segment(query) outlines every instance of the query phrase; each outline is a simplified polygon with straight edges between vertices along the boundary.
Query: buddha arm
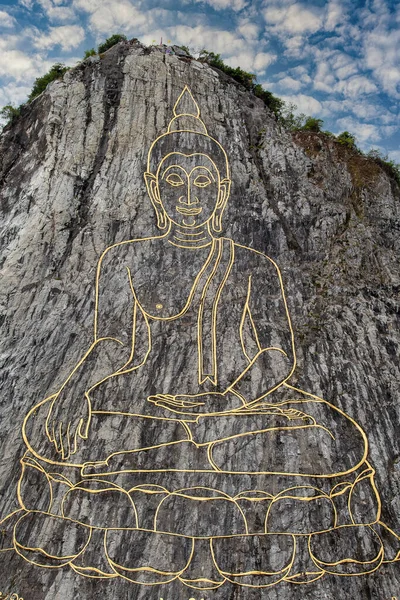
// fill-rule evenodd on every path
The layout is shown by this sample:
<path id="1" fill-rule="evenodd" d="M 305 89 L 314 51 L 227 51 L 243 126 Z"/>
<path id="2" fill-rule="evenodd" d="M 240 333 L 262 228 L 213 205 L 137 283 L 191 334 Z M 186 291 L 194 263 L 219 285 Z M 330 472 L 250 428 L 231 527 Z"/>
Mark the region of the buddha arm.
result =
<path id="1" fill-rule="evenodd" d="M 248 319 L 258 350 L 250 361 L 248 366 L 228 389 L 239 394 L 247 404 L 252 404 L 266 396 L 292 375 L 295 365 L 295 357 L 292 328 L 286 302 L 281 276 L 278 268 L 272 260 L 262 254 L 260 264 L 249 278 L 248 283 L 248 294 L 244 318 Z"/>
<path id="2" fill-rule="evenodd" d="M 90 392 L 93 388 L 111 375 L 127 367 L 133 358 L 132 332 L 135 324 L 136 306 L 130 288 L 128 274 L 123 260 L 118 261 L 119 256 L 106 251 L 100 259 L 97 272 L 96 285 L 95 330 L 94 341 L 70 374 L 59 391 L 54 395 L 46 422 L 47 436 L 65 460 L 77 449 L 77 437 L 87 438 L 91 416 Z"/>
<path id="3" fill-rule="evenodd" d="M 131 353 L 130 349 L 117 340 L 110 338 L 101 338 L 94 342 L 71 373 L 61 388 L 55 395 L 51 404 L 46 422 L 46 430 L 49 440 L 54 443 L 57 451 L 66 459 L 77 450 L 77 437 L 87 438 L 91 417 L 91 409 L 90 392 L 99 383 L 128 364 Z"/>
<path id="4" fill-rule="evenodd" d="M 80 396 L 89 392 L 94 387 L 109 376 L 128 366 L 131 353 L 131 349 L 123 344 L 118 339 L 110 338 L 99 338 L 91 345 L 64 383 L 59 392 L 68 390 L 69 395 Z"/>
<path id="5" fill-rule="evenodd" d="M 247 406 L 260 400 L 266 396 L 289 378 L 293 371 L 293 361 L 279 349 L 264 349 L 255 357 L 248 367 L 240 376 L 228 390 L 239 395 Z"/>

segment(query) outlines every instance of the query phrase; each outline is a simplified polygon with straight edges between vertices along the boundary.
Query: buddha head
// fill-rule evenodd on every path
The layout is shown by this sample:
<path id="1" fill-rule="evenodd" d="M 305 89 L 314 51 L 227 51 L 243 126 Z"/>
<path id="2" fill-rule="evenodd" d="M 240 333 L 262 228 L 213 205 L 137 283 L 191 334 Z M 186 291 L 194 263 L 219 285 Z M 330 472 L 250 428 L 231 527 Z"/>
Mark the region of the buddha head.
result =
<path id="1" fill-rule="evenodd" d="M 227 156 L 221 145 L 209 135 L 205 126 L 200 117 L 199 108 L 187 86 L 185 86 L 174 107 L 174 116 L 169 124 L 167 132 L 158 137 L 153 143 L 148 154 L 147 171 L 145 177 L 147 190 L 157 215 L 157 224 L 160 230 L 166 230 L 172 223 L 184 229 L 194 229 L 209 225 L 210 231 L 220 232 L 222 228 L 222 217 L 229 195 L 231 183 Z"/>

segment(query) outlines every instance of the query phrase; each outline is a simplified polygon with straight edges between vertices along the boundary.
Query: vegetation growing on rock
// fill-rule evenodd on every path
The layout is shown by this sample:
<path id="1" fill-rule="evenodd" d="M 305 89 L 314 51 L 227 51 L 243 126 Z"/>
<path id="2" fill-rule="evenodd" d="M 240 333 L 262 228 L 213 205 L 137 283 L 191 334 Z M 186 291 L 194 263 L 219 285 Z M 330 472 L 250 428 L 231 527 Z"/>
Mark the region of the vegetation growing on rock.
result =
<path id="1" fill-rule="evenodd" d="M 125 35 L 121 34 L 114 34 L 108 38 L 101 44 L 98 47 L 97 54 L 101 54 L 105 52 L 116 44 L 122 41 L 127 41 L 127 37 Z"/>
<path id="2" fill-rule="evenodd" d="M 199 60 L 205 62 L 211 66 L 220 70 L 237 81 L 256 96 L 263 100 L 264 103 L 270 108 L 277 118 L 280 118 L 283 108 L 285 104 L 284 101 L 275 96 L 270 92 L 264 89 L 260 84 L 256 83 L 257 78 L 255 74 L 247 72 L 238 67 L 234 68 L 225 64 L 221 58 L 220 54 L 216 54 L 203 49 L 199 55 Z"/>
<path id="3" fill-rule="evenodd" d="M 57 79 L 61 79 L 65 73 L 70 69 L 61 63 L 55 63 L 45 75 L 36 79 L 30 94 L 28 97 L 28 103 L 30 102 L 39 95 L 45 90 L 48 84 Z"/>
<path id="4" fill-rule="evenodd" d="M 95 49 L 93 48 L 85 50 L 83 60 L 85 60 L 92 56 L 95 56 L 97 53 Z"/>
<path id="5" fill-rule="evenodd" d="M 272 112 L 279 123 L 286 129 L 293 132 L 304 131 L 323 135 L 324 137 L 329 138 L 363 156 L 372 160 L 400 185 L 400 165 L 396 163 L 378 149 L 371 149 L 367 154 L 363 153 L 356 143 L 356 138 L 352 133 L 345 131 L 336 136 L 329 131 L 323 130 L 323 120 L 303 113 L 298 114 L 296 105 L 292 103 L 287 103 L 269 91 L 264 89 L 261 84 L 257 82 L 257 76 L 238 67 L 233 67 L 226 65 L 219 54 L 204 49 L 200 52 L 197 60 L 221 71 L 233 79 L 257 97 L 261 99 Z M 28 104 L 45 90 L 48 84 L 57 79 L 61 79 L 70 68 L 61 63 L 55 63 L 46 74 L 36 79 L 27 100 Z M 83 61 L 93 56 L 101 55 L 118 43 L 128 41 L 125 35 L 117 33 L 107 38 L 103 43 L 99 44 L 97 51 L 93 48 L 84 51 Z M 10 104 L 0 109 L 0 116 L 9 124 L 13 123 L 20 115 L 23 104 L 17 107 Z M 190 49 L 186 46 L 174 46 L 183 50 L 191 60 L 192 58 Z"/>
<path id="6" fill-rule="evenodd" d="M 8 123 L 12 123 L 20 114 L 20 107 L 16 107 L 10 104 L 9 104 L 0 109 L 0 117 L 6 119 Z"/>

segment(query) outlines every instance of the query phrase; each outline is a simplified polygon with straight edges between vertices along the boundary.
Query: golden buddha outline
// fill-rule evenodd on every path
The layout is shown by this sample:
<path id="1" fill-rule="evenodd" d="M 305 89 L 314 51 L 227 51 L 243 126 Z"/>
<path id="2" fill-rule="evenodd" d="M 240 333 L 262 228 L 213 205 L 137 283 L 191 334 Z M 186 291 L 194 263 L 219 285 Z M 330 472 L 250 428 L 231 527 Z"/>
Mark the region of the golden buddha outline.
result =
<path id="1" fill-rule="evenodd" d="M 107 248 L 100 257 L 96 275 L 94 341 L 60 389 L 31 409 L 24 421 L 22 432 L 27 447 L 18 488 L 19 509 L 3 522 L 14 525 L 11 548 L 38 567 L 53 568 L 68 565 L 82 576 L 105 578 L 121 577 L 137 584 L 156 585 L 179 579 L 184 585 L 198 589 L 216 589 L 227 581 L 244 587 L 265 588 L 283 580 L 299 584 L 317 580 L 327 573 L 348 576 L 371 573 L 383 563 L 400 559 L 400 538 L 380 521 L 381 503 L 368 456 L 368 440 L 360 425 L 333 404 L 289 384 L 296 365 L 294 336 L 279 267 L 270 257 L 221 236 L 222 219 L 232 184 L 227 153 L 202 122 L 199 107 L 187 85 L 176 101 L 170 126 L 150 147 L 144 179 L 161 235 L 118 243 Z M 308 456 L 289 457 L 288 446 L 325 449 L 327 456 L 310 465 Z M 31 502 L 28 489 L 33 480 L 46 491 L 40 507 Z M 339 456 L 336 442 L 339 435 L 349 439 L 347 456 Z M 67 548 L 57 545 L 54 533 L 63 531 L 71 541 Z M 170 282 L 179 281 L 181 296 L 168 293 Z M 262 569 L 255 568 L 258 547 L 263 547 Z M 247 564 L 239 565 L 237 557 L 246 549 Z M 168 361 L 168 350 L 179 348 L 174 361 Z M 218 510 L 230 525 L 215 522 Z M 328 554 L 334 538 L 338 555 Z M 357 543 L 360 538 L 367 541 L 362 553 Z M 153 388 L 154 392 L 141 397 L 140 390 Z M 149 546 L 160 559 L 154 565 Z M 190 514 L 197 514 L 196 525 L 188 521 Z M 190 276 L 185 278 L 188 264 L 194 265 Z M 273 562 L 278 548 L 282 563 Z M 359 498 L 367 498 L 367 508 L 363 508 Z M 121 548 L 134 548 L 122 557 Z M 130 555 L 140 547 L 142 554 Z"/>

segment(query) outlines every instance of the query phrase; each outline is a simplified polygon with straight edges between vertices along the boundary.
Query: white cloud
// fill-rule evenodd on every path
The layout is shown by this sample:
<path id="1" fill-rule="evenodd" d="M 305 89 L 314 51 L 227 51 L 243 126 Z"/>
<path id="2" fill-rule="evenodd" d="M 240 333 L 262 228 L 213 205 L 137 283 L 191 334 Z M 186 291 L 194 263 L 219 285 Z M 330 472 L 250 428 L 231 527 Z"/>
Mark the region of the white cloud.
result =
<path id="1" fill-rule="evenodd" d="M 296 95 L 280 96 L 284 101 L 288 103 L 292 103 L 296 105 L 299 113 L 304 113 L 313 116 L 320 117 L 322 112 L 322 106 L 320 102 L 316 99 L 314 97 L 302 94 Z"/>
<path id="2" fill-rule="evenodd" d="M 245 39 L 248 41 L 252 41 L 257 40 L 260 32 L 260 28 L 257 24 L 253 23 L 248 20 L 241 22 L 237 28 L 237 32 Z"/>
<path id="3" fill-rule="evenodd" d="M 74 20 L 76 16 L 74 11 L 70 7 L 66 7 L 62 6 L 63 7 L 53 7 L 47 12 L 49 19 L 53 22 L 65 22 L 69 21 Z"/>
<path id="4" fill-rule="evenodd" d="M 253 68 L 255 72 L 261 74 L 265 73 L 266 68 L 270 65 L 276 61 L 277 57 L 275 54 L 264 52 L 259 52 L 254 56 Z"/>
<path id="5" fill-rule="evenodd" d="M 163 23 L 164 27 L 168 26 L 171 20 L 171 16 L 177 18 L 177 12 L 168 11 L 163 9 L 156 9 L 145 11 L 141 11 L 127 0 L 118 0 L 111 2 L 104 0 L 73 0 L 73 7 L 77 10 L 83 11 L 89 13 L 88 26 L 95 34 L 108 37 L 111 32 L 115 31 L 131 35 L 147 34 L 151 37 L 154 33 L 150 32 L 155 25 L 159 28 L 159 23 Z"/>
<path id="6" fill-rule="evenodd" d="M 349 55 L 344 52 L 339 51 L 335 50 L 332 54 L 329 50 L 328 56 L 333 70 L 335 71 L 335 74 L 338 79 L 344 79 L 352 75 L 358 73 L 359 68 L 358 64 L 358 60 Z"/>
<path id="7" fill-rule="evenodd" d="M 288 71 L 285 71 L 289 74 L 298 77 L 303 77 L 303 76 L 308 74 L 308 70 L 306 66 L 302 65 L 298 65 L 298 66 L 290 68 Z"/>
<path id="8" fill-rule="evenodd" d="M 0 10 L 0 28 L 12 28 L 17 24 L 16 19 L 5 11 L 4 10 Z"/>
<path id="9" fill-rule="evenodd" d="M 311 9 L 300 3 L 296 3 L 286 7 L 276 6 L 268 6 L 264 9 L 263 13 L 267 26 L 273 26 L 273 29 L 282 32 L 286 32 L 292 34 L 312 33 L 317 31 L 321 28 L 323 21 L 323 11 L 316 7 Z"/>
<path id="10" fill-rule="evenodd" d="M 71 6 L 62 5 L 63 3 L 56 0 L 37 0 L 38 4 L 41 6 L 49 20 L 52 22 L 67 22 L 75 19 L 75 12 Z"/>
<path id="11" fill-rule="evenodd" d="M 314 76 L 314 88 L 319 91 L 322 91 L 327 93 L 331 93 L 336 82 L 336 79 L 332 71 L 331 65 L 328 60 L 321 60 L 321 62 L 318 62 L 316 72 Z"/>
<path id="12" fill-rule="evenodd" d="M 325 24 L 324 26 L 326 31 L 332 31 L 340 24 L 347 21 L 347 16 L 345 8 L 343 4 L 337 0 L 330 0 L 328 4 L 327 9 Z"/>
<path id="13" fill-rule="evenodd" d="M 344 81 L 339 81 L 335 87 L 335 90 L 342 93 L 347 97 L 354 98 L 364 94 L 368 94 L 378 92 L 378 88 L 371 80 L 364 76 L 356 76 L 351 78 Z"/>
<path id="14" fill-rule="evenodd" d="M 389 137 L 391 136 L 400 130 L 400 125 L 393 125 L 391 126 L 382 126 L 381 129 L 382 132 L 385 137 Z"/>
<path id="15" fill-rule="evenodd" d="M 307 43 L 305 37 L 298 35 L 294 35 L 296 36 L 288 37 L 282 40 L 287 50 L 284 52 L 285 56 L 299 59 L 304 57 L 307 53 L 310 47 Z"/>
<path id="16" fill-rule="evenodd" d="M 371 0 L 364 9 L 360 11 L 359 18 L 364 28 L 369 27 L 376 27 L 378 24 L 380 27 L 388 25 L 392 17 L 388 4 L 386 0 Z"/>
<path id="17" fill-rule="evenodd" d="M 315 74 L 312 76 L 314 89 L 329 94 L 342 94 L 345 98 L 353 100 L 361 96 L 379 92 L 378 86 L 372 77 L 368 77 L 363 71 L 362 66 L 362 60 L 349 55 L 344 52 L 334 49 L 325 48 L 321 50 L 316 48 L 314 52 Z M 385 75 L 389 78 L 389 73 Z"/>
<path id="18" fill-rule="evenodd" d="M 41 32 L 35 36 L 34 43 L 35 47 L 43 50 L 47 50 L 59 45 L 63 50 L 67 51 L 77 47 L 85 39 L 85 31 L 81 26 L 75 25 L 66 25 L 62 26 L 49 28 L 48 32 Z"/>
<path id="19" fill-rule="evenodd" d="M 83 12 L 92 13 L 96 11 L 96 9 L 104 3 L 104 0 L 72 0 L 72 7 L 75 9 L 83 11 Z"/>
<path id="20" fill-rule="evenodd" d="M 365 66 L 372 71 L 375 78 L 382 86 L 384 90 L 395 98 L 400 98 L 400 68 L 399 64 L 400 48 L 400 29 L 390 30 L 384 28 L 378 27 L 370 32 L 366 32 L 364 39 L 364 52 Z"/>
<path id="21" fill-rule="evenodd" d="M 11 78 L 18 82 L 21 81 L 33 81 L 34 78 L 42 74 L 48 70 L 52 63 L 49 61 L 44 59 L 38 55 L 34 56 L 30 55 L 19 50 L 11 50 L 7 51 L 3 50 L 0 54 L 0 76 Z"/>
<path id="22" fill-rule="evenodd" d="M 265 73 L 266 68 L 276 60 L 276 55 L 263 52 L 255 53 L 250 49 L 239 54 L 230 56 L 224 59 L 225 63 L 232 67 L 236 67 L 239 66 L 246 71 L 262 75 L 261 74 Z"/>
<path id="23" fill-rule="evenodd" d="M 395 163 L 400 164 L 400 149 L 398 150 L 393 150 L 388 152 L 389 159 L 393 160 Z"/>
<path id="24" fill-rule="evenodd" d="M 11 35 L 4 35 L 0 37 L 0 51 L 7 50 L 11 50 L 17 48 L 18 44 L 20 41 L 20 36 L 14 35 L 15 34 Z"/>
<path id="25" fill-rule="evenodd" d="M 400 48 L 400 31 L 395 22 L 400 22 L 400 5 L 395 2 L 388 2 L 388 0 L 370 0 L 365 9 L 361 11 L 360 18 L 363 27 L 362 46 L 362 57 L 364 70 L 370 70 L 375 80 L 388 95 L 398 100 L 400 96 L 400 68 L 399 64 Z"/>
<path id="26" fill-rule="evenodd" d="M 178 25 L 166 28 L 164 33 L 168 35 L 170 39 L 175 40 L 184 45 L 200 49 L 205 48 L 216 53 L 220 53 L 224 56 L 230 56 L 239 55 L 248 51 L 248 46 L 241 36 L 225 30 L 215 29 L 201 25 L 195 27 L 191 27 L 186 25 Z M 141 38 L 147 43 L 146 39 L 151 41 L 153 34 Z"/>
<path id="27" fill-rule="evenodd" d="M 196 0 L 196 2 L 206 3 L 216 10 L 223 10 L 230 9 L 236 11 L 241 11 L 246 6 L 247 2 L 246 0 Z"/>
<path id="28" fill-rule="evenodd" d="M 342 100 L 325 100 L 321 102 L 322 106 L 322 116 L 335 116 L 339 115 L 352 114 L 359 120 L 366 120 L 380 126 L 385 125 L 392 126 L 398 119 L 397 115 L 391 112 L 381 105 L 376 102 L 367 99 L 363 100 L 347 99 Z"/>
<path id="29" fill-rule="evenodd" d="M 399 130 L 400 126 L 381 126 L 371 123 L 362 123 L 355 118 L 345 117 L 337 120 L 336 124 L 339 132 L 344 130 L 351 131 L 361 143 L 368 144 L 380 141 L 386 137 L 390 137 Z"/>
<path id="30" fill-rule="evenodd" d="M 289 76 L 287 76 L 277 81 L 277 83 L 280 88 L 287 89 L 295 91 L 299 91 L 300 90 L 302 86 L 302 82 Z"/>
<path id="31" fill-rule="evenodd" d="M 342 131 L 349 131 L 362 143 L 368 142 L 369 143 L 378 141 L 382 139 L 382 135 L 378 126 L 371 124 L 361 123 L 350 118 L 342 118 L 337 121 L 337 125 L 338 127 L 337 132 L 339 133 Z"/>
<path id="32" fill-rule="evenodd" d="M 2 106 L 10 104 L 14 105 L 18 105 L 24 102 L 29 94 L 31 90 L 31 85 L 27 86 L 24 81 L 24 83 L 20 85 L 14 82 L 10 82 L 9 84 L 3 85 L 0 89 L 0 106 Z"/>
<path id="33" fill-rule="evenodd" d="M 356 64 L 352 62 L 348 62 L 348 63 L 336 69 L 336 75 L 339 80 L 345 79 L 351 76 L 356 74 L 358 72 L 358 68 Z"/>

